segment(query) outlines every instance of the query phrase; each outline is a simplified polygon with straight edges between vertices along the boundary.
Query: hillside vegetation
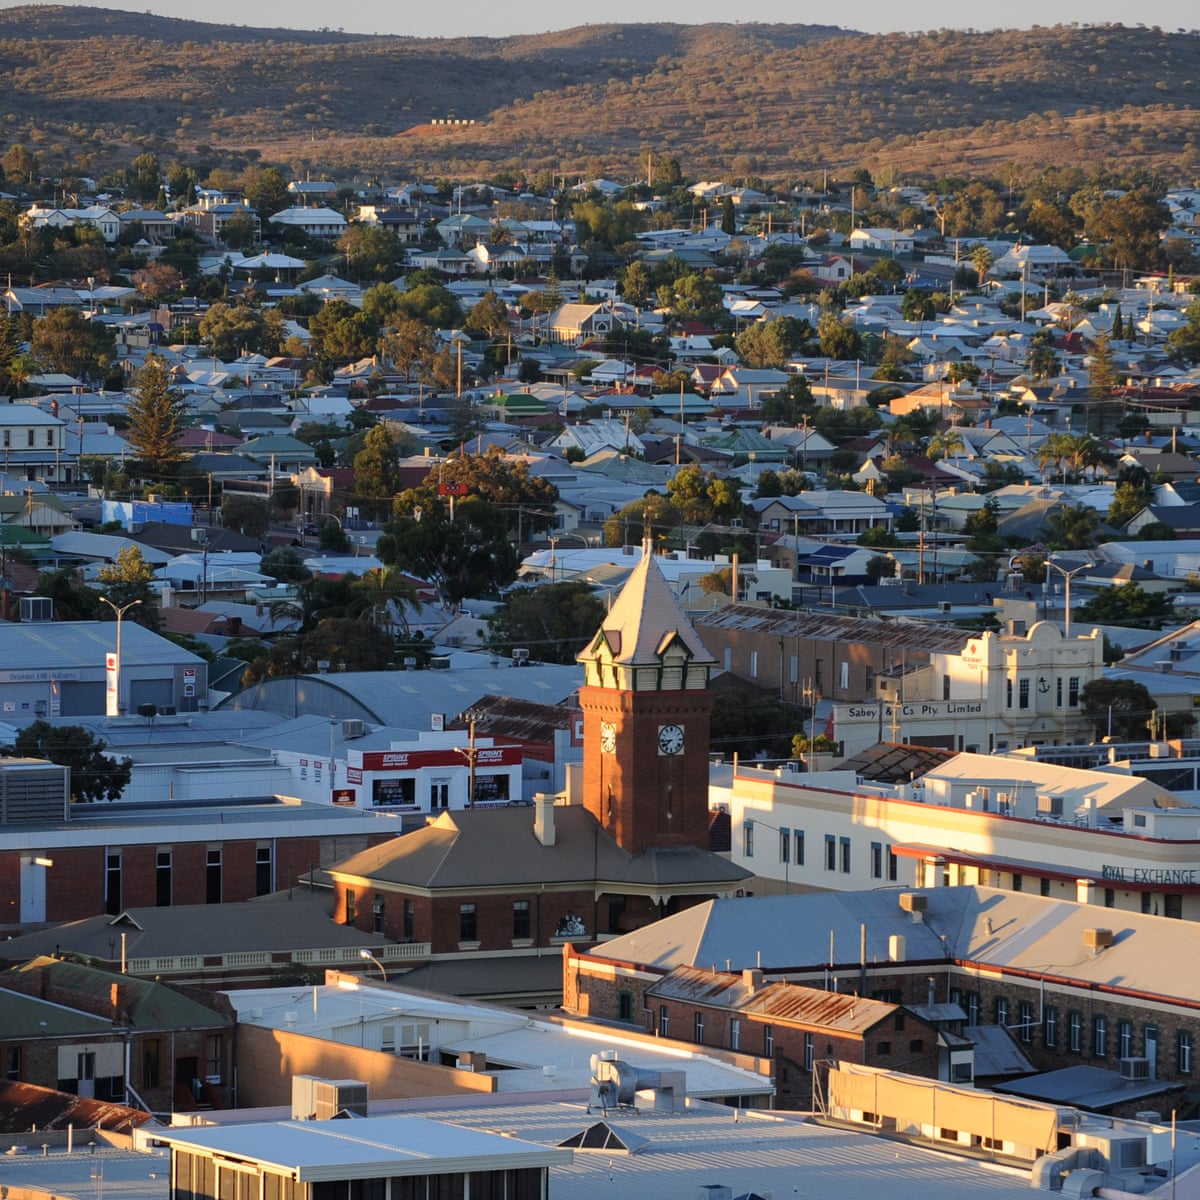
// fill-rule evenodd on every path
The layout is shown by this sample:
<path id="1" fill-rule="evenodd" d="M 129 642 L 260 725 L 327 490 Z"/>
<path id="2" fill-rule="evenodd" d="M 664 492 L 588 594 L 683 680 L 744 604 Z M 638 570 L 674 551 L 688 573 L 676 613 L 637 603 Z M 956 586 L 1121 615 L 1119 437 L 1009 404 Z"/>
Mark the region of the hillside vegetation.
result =
<path id="1" fill-rule="evenodd" d="M 1143 167 L 1176 181 L 1200 174 L 1194 102 L 1200 77 L 1200 35 L 1149 28 L 1059 26 L 1029 30 L 868 36 L 819 25 L 591 25 L 552 34 L 502 39 L 419 39 L 232 27 L 87 8 L 39 7 L 0 10 L 0 73 L 6 82 L 0 122 L 0 145 L 29 144 L 46 167 L 95 173 L 141 152 L 233 163 L 255 157 L 351 178 L 374 174 L 482 175 L 501 168 L 631 177 L 648 152 L 676 157 L 688 175 L 743 174 L 796 178 L 857 166 L 904 175 L 961 172 L 1001 174 L 1055 163 L 1121 170 Z M 473 119 L 475 126 L 431 126 L 431 118 Z"/>

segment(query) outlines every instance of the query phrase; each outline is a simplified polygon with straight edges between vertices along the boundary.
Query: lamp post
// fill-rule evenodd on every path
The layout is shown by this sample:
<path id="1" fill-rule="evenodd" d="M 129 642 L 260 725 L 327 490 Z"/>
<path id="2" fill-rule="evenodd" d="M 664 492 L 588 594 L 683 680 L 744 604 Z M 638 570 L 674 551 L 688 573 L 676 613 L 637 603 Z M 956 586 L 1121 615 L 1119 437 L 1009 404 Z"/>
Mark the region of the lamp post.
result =
<path id="1" fill-rule="evenodd" d="M 119 716 L 121 712 L 121 702 L 120 681 L 122 661 L 122 624 L 125 613 L 142 603 L 141 599 L 134 600 L 120 607 L 107 597 L 102 595 L 98 598 L 113 610 L 116 616 L 116 647 L 110 663 L 112 687 L 107 693 L 106 716 L 112 717 Z"/>
<path id="2" fill-rule="evenodd" d="M 1071 568 L 1067 568 L 1061 565 L 1050 556 L 1046 561 L 1046 565 L 1059 572 L 1065 580 L 1064 640 L 1070 637 L 1071 598 L 1071 582 L 1074 576 L 1085 570 L 1092 568 L 1094 564 L 1090 560 Z"/>
<path id="3" fill-rule="evenodd" d="M 365 961 L 371 961 L 380 971 L 384 982 L 387 983 L 387 978 L 386 971 L 382 962 L 373 954 L 368 950 L 364 948 L 359 950 L 359 957 Z"/>
<path id="4" fill-rule="evenodd" d="M 749 826 L 751 830 L 760 825 L 776 833 L 780 839 L 779 844 L 780 855 L 784 868 L 784 895 L 790 894 L 790 870 L 791 848 L 790 844 L 784 851 L 783 830 L 757 818 L 744 818 L 744 825 Z M 789 830 L 788 836 L 790 840 L 791 835 Z"/>

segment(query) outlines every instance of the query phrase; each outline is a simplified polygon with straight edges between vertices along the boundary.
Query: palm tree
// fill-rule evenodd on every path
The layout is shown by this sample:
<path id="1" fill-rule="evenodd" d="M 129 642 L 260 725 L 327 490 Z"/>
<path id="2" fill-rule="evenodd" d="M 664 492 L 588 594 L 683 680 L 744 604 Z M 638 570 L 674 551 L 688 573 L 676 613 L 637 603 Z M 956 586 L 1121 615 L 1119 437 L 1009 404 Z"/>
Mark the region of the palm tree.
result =
<path id="1" fill-rule="evenodd" d="M 365 617 L 370 623 L 381 629 L 393 632 L 399 631 L 401 635 L 407 637 L 410 631 L 407 615 L 409 608 L 419 611 L 421 607 L 415 587 L 409 579 L 397 571 L 384 568 L 372 570 L 351 584 L 352 599 L 347 608 L 347 617 Z"/>
<path id="2" fill-rule="evenodd" d="M 931 438 L 928 448 L 928 456 L 934 460 L 941 458 L 954 458 L 964 453 L 967 445 L 961 433 L 956 427 L 952 426 L 947 429 L 936 434 Z"/>
<path id="3" fill-rule="evenodd" d="M 972 252 L 971 259 L 977 275 L 980 286 L 984 283 L 988 272 L 993 263 L 993 255 L 987 246 L 981 243 L 975 246 Z"/>

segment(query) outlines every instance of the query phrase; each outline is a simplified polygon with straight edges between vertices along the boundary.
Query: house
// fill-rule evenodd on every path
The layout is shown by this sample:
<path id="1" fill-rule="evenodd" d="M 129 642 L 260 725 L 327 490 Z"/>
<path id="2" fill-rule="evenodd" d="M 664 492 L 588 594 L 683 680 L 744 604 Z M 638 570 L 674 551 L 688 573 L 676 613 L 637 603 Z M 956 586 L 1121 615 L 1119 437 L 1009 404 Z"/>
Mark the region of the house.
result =
<path id="1" fill-rule="evenodd" d="M 285 229 L 296 229 L 311 237 L 326 240 L 332 240 L 340 237 L 347 227 L 347 220 L 339 213 L 322 205 L 318 207 L 290 207 L 275 213 L 269 219 L 270 224 Z"/>
<path id="2" fill-rule="evenodd" d="M 119 216 L 112 209 L 99 205 L 82 208 L 45 208 L 35 204 L 24 212 L 21 218 L 22 223 L 34 228 L 68 229 L 79 226 L 85 226 L 97 230 L 108 244 L 115 243 L 120 236 L 121 224 Z"/>
<path id="3" fill-rule="evenodd" d="M 887 228 L 857 228 L 849 234 L 850 248 L 855 251 L 875 251 L 896 256 L 913 254 L 914 240 L 912 233 L 907 233 Z"/>
<path id="4" fill-rule="evenodd" d="M 568 303 L 562 305 L 547 317 L 547 337 L 551 340 L 560 343 L 575 345 L 592 337 L 605 337 L 624 326 L 608 304 L 592 304 Z"/>

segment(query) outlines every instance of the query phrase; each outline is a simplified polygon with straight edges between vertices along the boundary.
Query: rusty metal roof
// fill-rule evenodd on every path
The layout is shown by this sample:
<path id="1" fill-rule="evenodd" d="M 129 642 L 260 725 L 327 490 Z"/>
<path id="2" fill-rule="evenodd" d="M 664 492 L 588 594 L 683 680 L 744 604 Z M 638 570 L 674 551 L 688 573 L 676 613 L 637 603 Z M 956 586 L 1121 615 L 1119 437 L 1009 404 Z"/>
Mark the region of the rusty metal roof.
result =
<path id="1" fill-rule="evenodd" d="M 23 1082 L 0 1080 L 0 1134 L 24 1133 L 33 1130 L 62 1130 L 72 1125 L 78 1130 L 99 1128 L 110 1131 L 127 1133 L 152 1119 L 151 1114 L 121 1105 L 60 1092 Z"/>
<path id="2" fill-rule="evenodd" d="M 716 971 L 680 965 L 647 990 L 648 996 L 728 1009 L 776 1021 L 861 1035 L 896 1014 L 900 1006 L 879 1001 L 797 985 L 783 981 L 768 982 L 755 986 L 742 974 Z"/>
<path id="3" fill-rule="evenodd" d="M 449 725 L 451 729 L 465 729 L 471 720 L 475 719 L 477 735 L 516 739 L 526 742 L 553 744 L 555 731 L 571 729 L 572 720 L 578 716 L 580 711 L 574 703 L 546 704 L 505 696 L 485 695 L 477 700 Z"/>
<path id="4" fill-rule="evenodd" d="M 974 634 L 967 631 L 900 620 L 887 620 L 842 616 L 831 613 L 768 608 L 743 604 L 725 606 L 697 618 L 695 624 L 702 637 L 706 629 L 734 630 L 783 637 L 800 637 L 832 642 L 854 643 L 917 651 L 954 653 L 960 651 Z"/>
<path id="5" fill-rule="evenodd" d="M 956 751 L 934 747 L 882 742 L 843 762 L 840 769 L 853 771 L 862 778 L 881 783 L 907 782 L 934 769 L 956 755 Z"/>

